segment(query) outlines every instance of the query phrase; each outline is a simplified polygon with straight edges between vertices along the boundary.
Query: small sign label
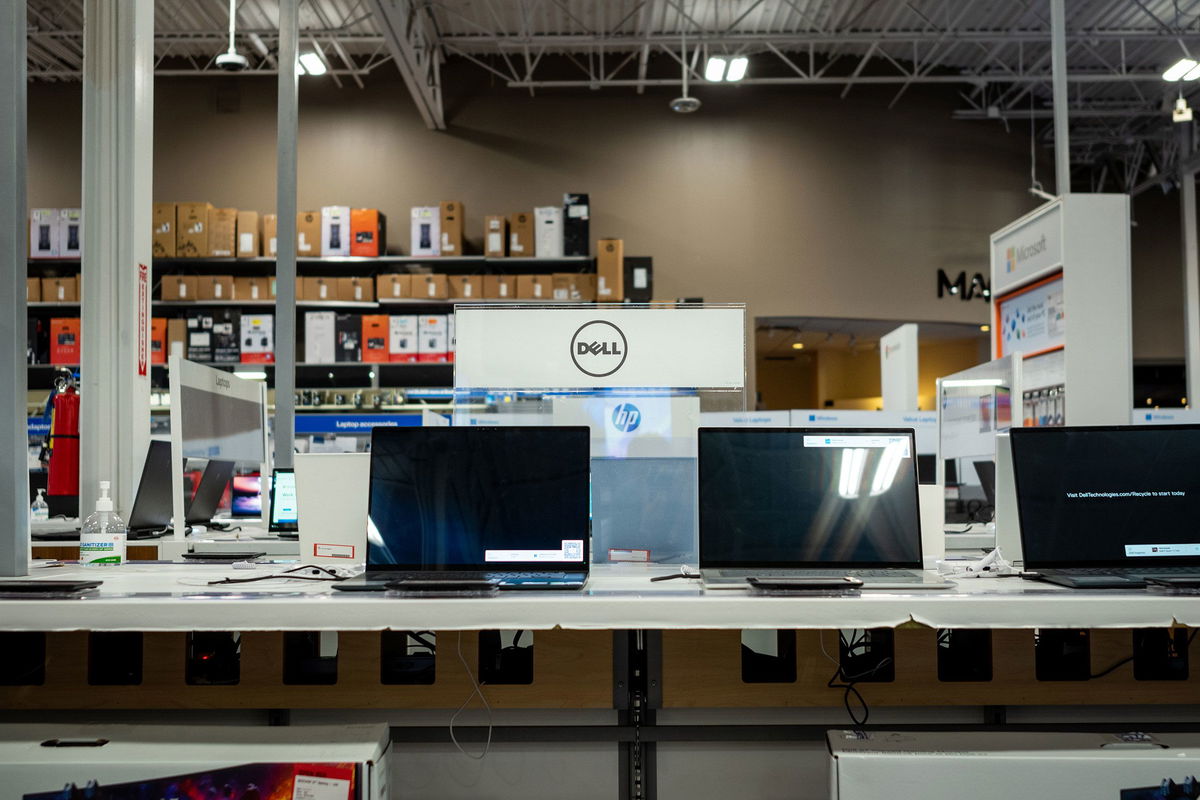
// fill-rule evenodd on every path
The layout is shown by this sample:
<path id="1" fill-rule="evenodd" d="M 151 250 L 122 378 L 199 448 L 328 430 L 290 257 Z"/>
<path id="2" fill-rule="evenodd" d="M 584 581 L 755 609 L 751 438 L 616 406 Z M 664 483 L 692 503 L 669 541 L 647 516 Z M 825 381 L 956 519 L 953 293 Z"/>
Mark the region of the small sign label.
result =
<path id="1" fill-rule="evenodd" d="M 328 543 L 314 543 L 314 556 L 329 558 L 340 558 L 353 559 L 355 554 L 356 547 L 353 545 Z"/>

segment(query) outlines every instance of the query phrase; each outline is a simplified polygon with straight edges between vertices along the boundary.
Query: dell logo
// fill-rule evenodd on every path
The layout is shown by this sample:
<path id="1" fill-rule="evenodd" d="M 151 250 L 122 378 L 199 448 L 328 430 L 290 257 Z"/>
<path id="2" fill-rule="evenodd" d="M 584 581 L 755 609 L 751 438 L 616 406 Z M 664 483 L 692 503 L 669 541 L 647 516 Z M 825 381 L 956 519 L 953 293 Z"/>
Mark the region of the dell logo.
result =
<path id="1" fill-rule="evenodd" d="M 641 414 L 637 406 L 630 403 L 622 403 L 615 407 L 613 411 L 611 420 L 614 427 L 617 431 L 624 433 L 629 433 L 635 430 L 640 426 Z"/>
<path id="2" fill-rule="evenodd" d="M 613 323 L 601 320 L 593 320 L 580 327 L 573 336 L 570 345 L 570 352 L 573 363 L 581 372 L 592 377 L 606 377 L 618 371 L 625 363 L 628 347 L 626 338 L 622 331 Z"/>

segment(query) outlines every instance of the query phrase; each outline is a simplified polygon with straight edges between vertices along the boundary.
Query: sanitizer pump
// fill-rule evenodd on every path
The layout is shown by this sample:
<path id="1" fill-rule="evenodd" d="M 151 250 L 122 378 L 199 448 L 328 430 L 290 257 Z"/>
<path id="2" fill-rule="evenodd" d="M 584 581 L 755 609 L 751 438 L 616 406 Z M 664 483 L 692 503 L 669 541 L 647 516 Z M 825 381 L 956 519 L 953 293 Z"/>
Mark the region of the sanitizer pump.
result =
<path id="1" fill-rule="evenodd" d="M 109 495 L 110 485 L 109 481 L 100 481 L 100 496 L 97 501 L 95 512 L 87 517 L 82 526 L 80 538 L 80 564 L 87 566 L 117 566 L 126 560 L 126 540 L 127 530 L 124 521 L 115 513 L 112 499 Z"/>

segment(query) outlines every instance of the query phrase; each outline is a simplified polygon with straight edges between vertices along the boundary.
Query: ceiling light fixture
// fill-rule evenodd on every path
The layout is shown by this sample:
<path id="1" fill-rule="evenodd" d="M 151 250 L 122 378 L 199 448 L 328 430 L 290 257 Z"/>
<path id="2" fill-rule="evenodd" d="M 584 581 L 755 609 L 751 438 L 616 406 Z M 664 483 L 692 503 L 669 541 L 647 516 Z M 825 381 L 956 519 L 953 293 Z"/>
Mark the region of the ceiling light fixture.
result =
<path id="1" fill-rule="evenodd" d="M 1177 82 L 1183 80 L 1195 80 L 1200 74 L 1197 70 L 1200 65 L 1197 61 L 1190 58 L 1182 58 L 1162 73 L 1163 80 L 1169 82 Z"/>
<path id="2" fill-rule="evenodd" d="M 727 64 L 726 58 L 720 57 L 711 57 L 707 59 L 705 70 L 705 79 L 711 82 L 720 82 L 724 80 Z"/>
<path id="3" fill-rule="evenodd" d="M 741 81 L 745 77 L 748 66 L 748 58 L 743 56 L 734 57 L 712 56 L 707 59 L 705 70 L 705 79 L 712 83 Z"/>
<path id="4" fill-rule="evenodd" d="M 686 36 L 681 36 L 681 45 L 682 89 L 682 96 L 671 100 L 669 106 L 673 112 L 684 114 L 693 113 L 701 107 L 701 100 L 688 96 L 688 77 L 689 69 L 687 61 Z"/>
<path id="5" fill-rule="evenodd" d="M 227 51 L 216 56 L 214 63 L 219 68 L 225 71 L 238 72 L 246 70 L 249 66 L 248 58 L 237 52 L 235 45 L 236 21 L 236 0 L 230 0 L 229 7 L 229 42 Z"/>
<path id="6" fill-rule="evenodd" d="M 799 350 L 804 349 L 805 346 L 803 342 L 794 342 L 792 345 L 792 349 Z"/>
<path id="7" fill-rule="evenodd" d="M 725 77 L 726 82 L 737 82 L 742 80 L 746 74 L 748 66 L 748 58 L 743 56 L 731 58 Z"/>
<path id="8" fill-rule="evenodd" d="M 1182 123 L 1191 122 L 1193 118 L 1193 112 L 1184 97 L 1179 97 L 1176 101 L 1172 113 L 1173 122 L 1178 123 Z"/>
<path id="9" fill-rule="evenodd" d="M 327 72 L 326 64 L 316 52 L 307 52 L 299 55 L 299 74 L 304 75 L 320 76 Z"/>
<path id="10" fill-rule="evenodd" d="M 983 332 L 990 332 L 990 325 L 988 324 L 983 324 L 981 325 L 980 326 L 980 331 Z"/>

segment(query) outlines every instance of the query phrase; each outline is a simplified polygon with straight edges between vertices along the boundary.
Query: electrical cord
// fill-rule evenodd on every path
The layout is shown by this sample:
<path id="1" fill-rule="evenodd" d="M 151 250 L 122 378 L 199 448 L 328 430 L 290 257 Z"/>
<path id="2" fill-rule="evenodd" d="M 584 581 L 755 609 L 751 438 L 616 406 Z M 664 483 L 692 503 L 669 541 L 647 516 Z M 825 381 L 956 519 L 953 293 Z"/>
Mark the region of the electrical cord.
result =
<path id="1" fill-rule="evenodd" d="M 208 585 L 217 585 L 240 584 L 276 579 L 299 580 L 330 582 L 337 582 L 347 580 L 348 576 L 338 575 L 336 571 L 328 568 L 316 565 L 302 565 L 277 573 L 241 578 L 228 577 L 207 582 Z M 313 574 L 295 574 L 303 570 L 311 570 Z"/>
<path id="2" fill-rule="evenodd" d="M 1136 655 L 1131 655 L 1117 661 L 1098 673 L 1088 675 L 1090 679 L 1096 679 L 1104 677 L 1110 674 L 1124 665 L 1134 661 Z M 1197 629 L 1192 631 L 1187 640 L 1185 646 L 1185 651 L 1189 649 L 1192 643 L 1200 629 Z"/>
<path id="3" fill-rule="evenodd" d="M 834 660 L 825 649 L 823 637 L 818 637 L 823 655 L 836 666 L 836 670 L 827 683 L 827 688 L 844 689 L 843 705 L 856 729 L 861 730 L 867 723 L 870 711 L 869 706 L 856 685 L 859 681 L 872 676 L 882 669 L 894 663 L 892 657 L 885 658 L 866 671 L 852 675 L 847 675 L 840 660 Z M 866 644 L 866 634 L 865 630 L 848 643 L 843 635 L 839 630 L 839 644 L 844 644 L 848 655 L 852 655 L 855 650 Z M 852 697 L 856 699 L 862 711 L 861 719 L 856 713 L 851 703 Z"/>
<path id="4" fill-rule="evenodd" d="M 449 723 L 449 734 L 453 743 L 460 753 L 467 757 L 477 761 L 482 761 L 488 755 L 492 741 L 493 721 L 493 714 L 492 709 L 482 691 L 483 684 L 477 680 L 462 652 L 462 631 L 457 633 L 457 655 L 465 670 L 472 685 L 472 691 L 451 715 Z M 464 749 L 457 739 L 455 732 L 455 723 L 457 719 L 470 703 L 474 696 L 478 696 L 487 714 L 487 737 L 483 750 L 478 754 L 473 754 Z"/>

